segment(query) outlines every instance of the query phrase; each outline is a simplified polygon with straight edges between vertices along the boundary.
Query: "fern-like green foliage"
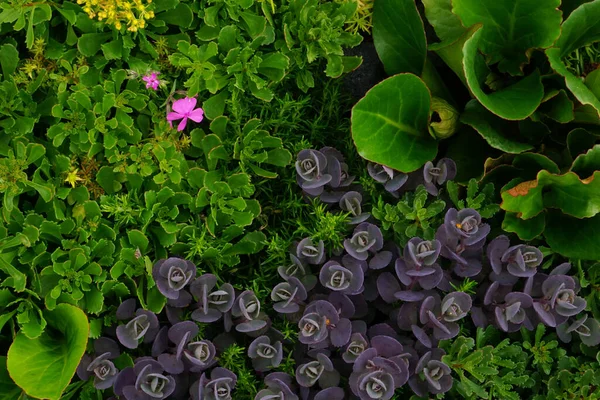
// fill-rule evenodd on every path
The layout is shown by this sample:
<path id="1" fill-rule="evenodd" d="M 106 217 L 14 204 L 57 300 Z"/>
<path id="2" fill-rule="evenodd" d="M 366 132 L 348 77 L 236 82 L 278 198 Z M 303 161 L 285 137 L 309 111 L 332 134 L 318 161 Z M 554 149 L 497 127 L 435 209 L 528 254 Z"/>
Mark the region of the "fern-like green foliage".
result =
<path id="1" fill-rule="evenodd" d="M 461 186 L 453 181 L 448 181 L 446 188 L 450 198 L 457 209 L 472 208 L 478 211 L 483 218 L 487 219 L 492 217 L 498 212 L 500 208 L 498 204 L 494 203 L 494 185 L 489 183 L 482 187 L 481 189 L 476 179 L 471 179 L 466 187 L 466 196 L 463 200 L 461 197 Z"/>
<path id="2" fill-rule="evenodd" d="M 447 354 L 443 357 L 443 361 L 450 366 L 457 376 L 453 388 L 461 397 L 469 399 L 502 399 L 517 400 L 521 398 L 515 388 L 524 388 L 533 386 L 534 382 L 526 373 L 527 357 L 518 343 L 513 343 L 507 338 L 494 345 L 489 344 L 496 340 L 497 331 L 492 326 L 484 330 L 479 327 L 475 338 L 461 336 L 451 341 L 445 341 L 439 346 L 446 350 Z"/>

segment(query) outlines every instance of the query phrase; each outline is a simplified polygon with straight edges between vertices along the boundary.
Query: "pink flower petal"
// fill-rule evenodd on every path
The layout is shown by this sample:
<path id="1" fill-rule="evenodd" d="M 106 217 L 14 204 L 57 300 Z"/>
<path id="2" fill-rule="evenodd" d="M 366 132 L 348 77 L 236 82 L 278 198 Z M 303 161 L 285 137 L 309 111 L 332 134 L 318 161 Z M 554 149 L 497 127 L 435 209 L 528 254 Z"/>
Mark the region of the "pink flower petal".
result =
<path id="1" fill-rule="evenodd" d="M 203 119 L 204 112 L 203 111 L 201 108 L 198 108 L 194 110 L 187 116 L 193 121 L 198 123 L 202 121 Z"/>
<path id="2" fill-rule="evenodd" d="M 142 81 L 148 82 L 148 83 L 152 81 L 152 77 L 146 76 L 145 75 L 142 79 L 144 80 Z"/>
<path id="3" fill-rule="evenodd" d="M 177 128 L 178 131 L 183 131 L 185 129 L 187 121 L 188 118 L 186 117 L 185 116 L 179 124 Z"/>
<path id="4" fill-rule="evenodd" d="M 197 102 L 196 98 L 192 98 L 186 97 L 186 98 L 178 100 L 173 103 L 173 110 L 181 114 L 188 114 L 192 111 L 193 111 L 195 107 Z"/>
<path id="5" fill-rule="evenodd" d="M 182 115 L 176 112 L 170 112 L 167 116 L 167 120 L 169 121 L 173 121 L 178 120 L 184 118 L 184 115 Z"/>

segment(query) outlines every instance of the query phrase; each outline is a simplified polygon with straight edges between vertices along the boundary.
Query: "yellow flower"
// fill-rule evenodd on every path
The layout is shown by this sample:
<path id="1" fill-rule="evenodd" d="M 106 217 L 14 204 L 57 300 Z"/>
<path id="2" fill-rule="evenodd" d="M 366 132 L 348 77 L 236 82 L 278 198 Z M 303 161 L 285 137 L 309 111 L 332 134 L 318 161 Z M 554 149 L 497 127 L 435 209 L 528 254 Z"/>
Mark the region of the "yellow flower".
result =
<path id="1" fill-rule="evenodd" d="M 72 169 L 67 175 L 65 182 L 70 183 L 73 188 L 76 186 L 76 182 L 78 181 L 82 181 L 82 180 L 78 175 L 78 169 Z"/>

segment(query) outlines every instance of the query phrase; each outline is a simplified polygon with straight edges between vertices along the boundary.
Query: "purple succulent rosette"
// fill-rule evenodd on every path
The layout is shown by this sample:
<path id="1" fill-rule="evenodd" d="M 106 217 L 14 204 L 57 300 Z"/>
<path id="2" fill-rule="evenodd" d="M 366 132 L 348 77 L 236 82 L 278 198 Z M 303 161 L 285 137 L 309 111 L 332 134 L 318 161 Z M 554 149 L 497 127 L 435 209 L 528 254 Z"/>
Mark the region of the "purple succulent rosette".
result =
<path id="1" fill-rule="evenodd" d="M 204 274 L 194 280 L 190 286 L 190 290 L 197 302 L 197 309 L 193 311 L 191 318 L 196 321 L 204 323 L 214 322 L 220 319 L 223 315 L 231 310 L 235 300 L 235 293 L 233 288 L 230 284 L 226 283 L 222 285 L 217 289 L 217 277 L 211 274 Z"/>
<path id="2" fill-rule="evenodd" d="M 155 314 L 147 310 L 139 309 L 133 311 L 136 305 L 135 299 L 128 299 L 119 306 L 116 313 L 117 319 L 124 320 L 129 320 L 126 324 L 117 326 L 116 330 L 117 338 L 122 345 L 130 349 L 136 349 L 141 341 L 148 343 L 152 342 L 159 330 L 159 323 Z"/>
<path id="3" fill-rule="evenodd" d="M 497 327 L 506 332 L 514 332 L 519 330 L 523 326 L 532 331 L 534 327 L 528 315 L 528 310 L 532 310 L 533 300 L 527 293 L 519 292 L 513 292 L 505 293 L 513 287 L 511 286 L 500 286 L 498 282 L 493 282 L 486 291 L 484 299 L 484 305 L 493 310 L 494 319 Z"/>
<path id="4" fill-rule="evenodd" d="M 517 282 L 518 278 L 526 278 L 533 277 L 537 272 L 537 267 L 543 262 L 543 256 L 540 250 L 532 246 L 522 244 L 511 246 L 509 240 L 506 236 L 502 235 L 497 237 L 488 244 L 487 251 L 487 256 L 493 271 L 490 277 L 493 281 L 497 281 L 502 284 L 513 284 Z"/>
<path id="5" fill-rule="evenodd" d="M 236 324 L 236 330 L 240 332 L 247 333 L 256 332 L 266 327 L 267 325 L 266 317 L 261 312 L 261 307 L 260 302 L 254 293 L 254 292 L 248 290 L 240 294 L 236 300 L 231 310 L 232 316 L 240 319 L 240 322 Z"/>
<path id="6" fill-rule="evenodd" d="M 369 162 L 367 166 L 367 171 L 372 178 L 378 182 L 384 184 L 385 190 L 391 193 L 397 197 L 398 196 L 397 192 L 402 188 L 409 179 L 408 175 L 392 169 L 383 165 L 373 163 Z"/>
<path id="7" fill-rule="evenodd" d="M 307 298 L 307 292 L 304 286 L 300 280 L 294 277 L 289 277 L 287 281 L 277 284 L 271 292 L 271 300 L 274 302 L 273 307 L 277 312 L 284 314 L 291 314 L 300 311 L 300 306 Z"/>
<path id="8" fill-rule="evenodd" d="M 264 379 L 265 389 L 260 390 L 255 397 L 254 400 L 300 400 L 295 390 L 295 386 L 293 381 L 295 378 L 283 372 L 274 372 L 267 375 Z"/>
<path id="9" fill-rule="evenodd" d="M 346 363 L 353 364 L 362 353 L 369 348 L 369 342 L 367 338 L 361 333 L 357 332 L 352 334 L 349 342 L 342 356 L 343 359 Z"/>
<path id="10" fill-rule="evenodd" d="M 112 386 L 119 372 L 112 361 L 120 355 L 120 350 L 118 344 L 112 339 L 104 337 L 100 337 L 94 341 L 95 356 L 93 357 L 87 354 L 83 356 L 77 368 L 77 375 L 82 380 L 88 380 L 92 375 L 94 378 L 94 387 L 99 390 L 109 389 Z"/>
<path id="11" fill-rule="evenodd" d="M 353 371 L 349 379 L 349 385 L 353 393 L 362 400 L 379 399 L 390 399 L 393 395 L 396 389 L 404 385 L 409 380 L 409 360 L 412 356 L 412 352 L 407 352 L 402 345 L 402 344 L 392 337 L 384 335 L 377 335 L 372 337 L 371 342 L 371 347 L 362 352 L 357 358 L 353 365 Z"/>
<path id="12" fill-rule="evenodd" d="M 323 191 L 325 185 L 332 181 L 332 177 L 330 174 L 326 173 L 328 164 L 327 158 L 322 152 L 309 149 L 299 151 L 295 165 L 297 174 L 297 182 L 304 191 L 310 195 L 315 196 L 319 196 Z"/>
<path id="13" fill-rule="evenodd" d="M 300 365 L 296 369 L 295 378 L 296 376 L 296 382 L 302 387 L 308 388 L 313 386 L 318 382 L 320 387 L 324 389 L 337 386 L 339 382 L 340 378 L 339 372 L 335 370 L 333 364 L 327 355 L 323 353 L 316 353 L 316 359 Z"/>
<path id="14" fill-rule="evenodd" d="M 133 367 L 128 367 L 119 373 L 114 383 L 114 391 L 116 395 L 128 400 L 139 400 L 166 399 L 175 391 L 176 383 L 174 377 L 164 373 L 164 369 L 159 362 L 148 357 L 143 357 L 138 359 Z"/>
<path id="15" fill-rule="evenodd" d="M 176 257 L 171 257 L 167 259 L 159 260 L 153 267 L 152 274 L 158 289 L 168 300 L 168 305 L 176 307 L 186 307 L 191 303 L 192 299 L 191 294 L 184 289 L 196 275 L 196 267 L 192 262 Z"/>
<path id="16" fill-rule="evenodd" d="M 294 277 L 300 280 L 307 291 L 312 290 L 315 286 L 317 282 L 317 277 L 311 274 L 310 268 L 306 264 L 306 263 L 299 258 L 295 254 L 290 254 L 291 264 L 287 266 L 282 266 L 278 267 L 278 273 L 283 279 L 287 281 L 290 277 Z"/>
<path id="17" fill-rule="evenodd" d="M 324 242 L 321 240 L 316 244 L 314 244 L 311 238 L 305 238 L 298 243 L 296 249 L 296 255 L 298 259 L 303 261 L 309 264 L 317 265 L 323 263 L 325 256 Z"/>
<path id="18" fill-rule="evenodd" d="M 279 366 L 283 358 L 283 351 L 282 344 L 279 340 L 271 344 L 271 339 L 267 336 L 263 335 L 256 338 L 248 347 L 248 356 L 252 359 L 252 363 L 255 370 L 262 372 Z"/>
<path id="19" fill-rule="evenodd" d="M 443 273 L 441 268 L 436 262 L 441 252 L 442 246 L 439 240 L 428 241 L 417 238 L 411 238 L 404 250 L 404 258 L 397 259 L 395 265 L 395 271 L 401 283 L 412 288 L 418 284 L 422 289 L 429 290 L 435 288 L 439 284 L 443 277 Z"/>
<path id="20" fill-rule="evenodd" d="M 338 311 L 330 302 L 323 300 L 318 300 L 309 304 L 306 308 L 303 316 L 299 321 L 298 326 L 300 330 L 299 337 L 299 341 L 304 344 L 315 347 L 321 347 L 330 343 L 336 347 L 341 347 L 347 344 L 352 333 L 352 326 L 350 320 L 346 318 L 340 318 Z"/>
<path id="21" fill-rule="evenodd" d="M 589 315 L 584 315 L 571 323 L 566 322 L 558 326 L 557 327 L 556 331 L 560 339 L 565 343 L 570 343 L 572 340 L 573 334 L 577 334 L 584 345 L 591 347 L 596 346 L 600 344 L 600 324 L 596 319 L 587 317 Z"/>
<path id="22" fill-rule="evenodd" d="M 349 191 L 343 195 L 339 202 L 339 207 L 344 211 L 350 213 L 350 224 L 354 225 L 359 224 L 367 220 L 371 216 L 370 213 L 363 212 L 361 202 L 362 204 L 362 195 L 355 191 Z"/>
<path id="23" fill-rule="evenodd" d="M 421 397 L 427 397 L 428 393 L 434 395 L 447 392 L 452 386 L 451 368 L 441 361 L 441 357 L 445 354 L 442 349 L 435 349 L 424 354 L 417 363 L 415 374 L 409 379 L 409 384 L 414 393 Z"/>
<path id="24" fill-rule="evenodd" d="M 460 328 L 456 322 L 466 316 L 472 307 L 472 301 L 470 296 L 463 292 L 448 293 L 440 303 L 439 298 L 432 296 L 427 297 L 421 304 L 419 312 L 419 320 L 422 326 L 414 325 L 410 328 L 418 341 L 426 347 L 431 348 L 436 341 L 447 339 L 452 339 L 458 335 Z M 434 340 L 431 337 L 427 332 L 431 332 Z"/>
<path id="25" fill-rule="evenodd" d="M 335 261 L 329 261 L 322 266 L 319 276 L 320 283 L 326 288 L 330 290 L 350 295 L 355 295 L 361 293 L 363 289 L 364 275 L 363 269 L 361 267 L 358 263 L 349 262 L 347 267 Z"/>
<path id="26" fill-rule="evenodd" d="M 235 388 L 237 381 L 237 376 L 228 369 L 217 367 L 212 370 L 209 377 L 206 373 L 203 373 L 198 381 L 191 386 L 190 391 L 191 400 L 231 400 L 233 391 Z"/>
<path id="27" fill-rule="evenodd" d="M 479 274 L 482 269 L 482 248 L 484 244 L 485 238 L 474 244 L 470 245 L 466 244 L 459 235 L 449 234 L 444 224 L 437 230 L 435 238 L 440 242 L 442 246 L 440 254 L 444 258 L 453 262 L 453 272 L 458 276 L 463 278 L 468 277 L 473 277 Z"/>
<path id="28" fill-rule="evenodd" d="M 393 255 L 390 251 L 382 250 L 384 245 L 383 236 L 380 229 L 375 225 L 365 222 L 360 224 L 355 228 L 351 238 L 345 239 L 343 244 L 346 251 L 350 256 L 359 261 L 366 261 L 370 258 L 368 262 L 369 267 L 373 269 L 381 269 L 387 266 L 391 262 Z"/>
<path id="29" fill-rule="evenodd" d="M 442 158 L 435 165 L 430 161 L 426 162 L 423 171 L 424 186 L 429 193 L 434 196 L 438 195 L 439 191 L 438 187 L 442 185 L 446 182 L 455 178 L 457 170 L 456 165 L 453 160 L 446 158 Z"/>
<path id="30" fill-rule="evenodd" d="M 572 277 L 564 275 L 551 275 L 544 280 L 541 287 L 543 295 L 541 298 L 534 298 L 533 307 L 540 321 L 546 325 L 551 327 L 555 327 L 563 323 L 570 317 L 575 316 L 585 309 L 587 302 L 581 297 L 577 296 L 576 283 Z"/>
<path id="31" fill-rule="evenodd" d="M 458 211 L 452 208 L 447 211 L 444 222 L 444 227 L 448 236 L 458 238 L 463 245 L 467 246 L 471 246 L 484 241 L 490 231 L 490 225 L 483 223 L 480 215 L 475 209 L 467 208 Z"/>

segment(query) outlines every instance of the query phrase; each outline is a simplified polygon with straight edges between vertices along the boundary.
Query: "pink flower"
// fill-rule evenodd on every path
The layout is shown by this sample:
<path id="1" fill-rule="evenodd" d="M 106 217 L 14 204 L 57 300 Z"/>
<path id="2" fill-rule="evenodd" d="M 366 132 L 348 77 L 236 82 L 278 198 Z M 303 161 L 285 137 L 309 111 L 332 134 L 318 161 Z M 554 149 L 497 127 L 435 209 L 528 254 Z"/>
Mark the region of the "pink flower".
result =
<path id="1" fill-rule="evenodd" d="M 149 75 L 147 75 L 142 78 L 146 83 L 146 88 L 151 88 L 156 91 L 160 83 L 160 82 L 156 76 L 160 73 L 153 72 Z"/>
<path id="2" fill-rule="evenodd" d="M 173 112 L 168 113 L 167 118 L 172 127 L 172 122 L 180 119 L 182 120 L 179 124 L 177 128 L 178 132 L 184 130 L 187 122 L 188 118 L 198 123 L 202 121 L 204 112 L 201 108 L 195 108 L 197 102 L 196 98 L 192 98 L 186 97 L 186 98 L 175 101 L 172 106 Z"/>

